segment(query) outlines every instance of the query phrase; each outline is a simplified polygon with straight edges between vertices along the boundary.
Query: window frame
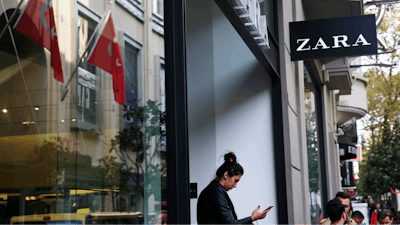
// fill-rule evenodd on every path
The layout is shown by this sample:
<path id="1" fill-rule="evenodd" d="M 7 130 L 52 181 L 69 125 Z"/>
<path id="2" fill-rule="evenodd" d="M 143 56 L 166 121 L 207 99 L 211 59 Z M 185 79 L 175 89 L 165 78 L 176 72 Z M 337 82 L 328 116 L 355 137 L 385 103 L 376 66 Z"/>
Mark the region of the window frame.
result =
<path id="1" fill-rule="evenodd" d="M 161 1 L 162 3 L 162 7 L 161 12 L 165 11 L 164 10 L 164 1 L 162 0 L 153 0 L 152 4 L 153 4 L 152 8 L 153 14 L 154 15 L 157 17 L 159 18 L 157 19 L 164 20 L 164 15 L 159 13 L 158 1 Z"/>
<path id="2" fill-rule="evenodd" d="M 124 66 L 125 64 L 125 58 L 126 60 L 125 49 L 128 48 L 135 48 L 137 51 L 137 96 L 139 100 L 137 105 L 144 105 L 144 100 L 143 96 L 144 92 L 143 65 L 143 44 L 128 34 L 122 31 L 120 32 L 119 33 L 119 40 L 121 44 L 119 45 L 123 46 L 122 54 L 123 58 Z M 121 127 L 126 127 L 128 122 L 125 118 L 121 117 Z M 128 98 L 125 104 L 129 105 Z M 121 114 L 122 112 L 122 107 L 121 109 Z M 125 76 L 126 78 L 126 73 Z"/>
<path id="3" fill-rule="evenodd" d="M 103 109 L 104 91 L 102 91 L 104 87 L 104 71 L 96 67 L 95 66 L 95 71 L 94 75 L 100 77 L 95 81 L 100 83 L 95 87 L 96 95 L 96 116 L 95 125 L 89 122 L 79 123 L 77 118 L 75 127 L 79 129 L 89 130 L 94 129 L 100 133 L 102 133 L 104 129 L 103 124 L 104 126 Z M 78 0 L 76 3 L 76 11 L 75 18 L 79 18 L 75 20 L 75 27 L 76 35 L 75 37 L 76 41 L 75 45 L 77 50 L 76 55 L 76 62 L 81 56 L 79 50 L 79 31 L 80 27 L 81 19 L 85 17 L 95 22 L 97 26 L 101 20 L 101 15 Z M 76 75 L 76 89 L 78 86 L 78 75 Z M 78 108 L 76 108 L 76 117 L 78 117 L 77 112 Z M 76 90 L 76 94 L 78 94 L 78 90 Z"/>
<path id="4" fill-rule="evenodd" d="M 122 36 L 123 45 L 124 49 L 123 54 L 124 60 L 125 58 L 125 48 L 127 48 L 127 44 L 134 48 L 138 51 L 137 66 L 137 73 L 138 71 L 137 77 L 138 79 L 137 84 L 138 88 L 137 93 L 138 96 L 143 96 L 144 90 L 143 91 L 144 86 L 143 71 L 143 53 L 142 48 L 143 50 L 143 44 L 135 39 L 127 33 L 123 32 L 121 36 Z"/>

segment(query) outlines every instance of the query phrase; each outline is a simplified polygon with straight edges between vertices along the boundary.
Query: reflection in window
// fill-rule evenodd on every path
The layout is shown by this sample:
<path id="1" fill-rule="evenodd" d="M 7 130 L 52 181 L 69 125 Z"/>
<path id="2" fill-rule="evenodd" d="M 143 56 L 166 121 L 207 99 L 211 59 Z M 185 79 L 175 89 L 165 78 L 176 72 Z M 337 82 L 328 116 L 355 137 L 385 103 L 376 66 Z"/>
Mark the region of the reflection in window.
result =
<path id="1" fill-rule="evenodd" d="M 139 70 L 138 67 L 139 49 L 134 47 L 128 43 L 126 41 L 125 44 L 125 52 L 124 67 L 125 77 L 126 91 L 132 92 L 137 98 L 138 84 L 138 74 Z"/>
<path id="2" fill-rule="evenodd" d="M 114 4 L 112 13 L 119 44 L 124 57 L 124 65 L 126 92 L 131 94 L 127 100 L 141 99 L 133 108 L 116 104 L 113 94 L 112 75 L 86 62 L 87 54 L 80 64 L 68 87 L 69 91 L 64 101 L 60 100 L 60 83 L 54 79 L 48 50 L 20 33 L 14 32 L 14 38 L 20 54 L 21 63 L 24 75 L 22 76 L 8 31 L 0 41 L 0 107 L 0 172 L 2 180 L 0 184 L 0 224 L 131 224 L 158 223 L 158 218 L 164 218 L 160 207 L 166 207 L 165 176 L 165 148 L 161 149 L 161 141 L 165 136 L 165 130 L 161 131 L 163 121 L 158 100 L 152 99 L 156 87 L 149 85 L 145 86 L 142 77 L 154 78 L 153 73 L 156 69 L 154 63 L 141 64 L 141 55 L 154 59 L 155 52 L 163 57 L 164 46 L 163 37 L 153 32 L 145 35 L 145 23 L 134 16 L 126 13 L 121 4 Z M 87 44 L 103 14 L 98 5 L 106 5 L 111 1 L 105 0 L 89 1 L 57 0 L 59 6 L 55 12 L 57 31 L 64 73 L 66 80 L 71 77 L 76 61 L 85 51 Z M 146 44 L 146 48 L 142 48 L 138 42 L 123 40 L 122 33 Z M 157 1 L 156 12 L 162 16 L 162 1 Z M 139 8 L 139 12 L 153 13 L 153 8 Z M 133 0 L 119 1 L 131 4 Z M 73 8 L 61 6 L 63 2 Z M 15 9 L 7 9 L 11 14 Z M 153 84 L 161 81 L 153 79 Z M 126 119 L 128 126 L 122 122 Z M 93 48 L 94 42 L 88 47 Z M 139 72 L 146 71 L 144 75 Z"/>
<path id="3" fill-rule="evenodd" d="M 274 1 L 272 0 L 258 0 L 259 4 L 260 2 L 261 15 L 265 15 L 267 19 L 267 26 L 268 30 L 272 33 L 273 36 L 276 36 L 274 22 L 275 24 L 274 13 L 275 15 L 274 5 Z"/>
<path id="4" fill-rule="evenodd" d="M 314 224 L 318 224 L 319 222 L 320 216 L 322 216 L 321 203 L 321 195 L 319 165 L 319 159 L 317 131 L 316 108 L 316 93 L 310 76 L 305 70 L 305 76 L 304 80 L 305 88 L 305 118 L 307 147 L 308 165 L 309 185 L 310 201 L 311 223 Z"/>
<path id="5" fill-rule="evenodd" d="M 98 102 L 100 102 L 98 90 L 97 92 L 96 87 L 100 85 L 100 75 L 96 75 L 96 67 L 85 60 L 79 63 L 79 67 L 77 71 L 77 84 L 76 88 L 77 98 L 77 123 L 79 127 L 88 130 L 99 130 L 97 119 L 97 110 Z M 80 16 L 77 21 L 78 33 L 77 52 L 77 59 L 83 54 L 86 49 L 87 45 L 97 25 L 97 23 L 89 17 L 79 13 Z M 89 49 L 93 48 L 94 42 L 93 40 L 89 45 Z"/>
<path id="6" fill-rule="evenodd" d="M 126 103 L 125 103 L 129 110 L 136 108 L 138 104 L 137 104 L 140 99 L 138 99 L 139 95 L 138 96 L 139 70 L 139 66 L 140 46 L 134 42 L 130 40 L 131 41 L 125 41 L 124 56 L 124 70 L 126 90 Z M 130 126 L 130 123 L 134 122 L 134 117 L 130 117 L 125 119 L 125 126 L 128 127 Z"/>

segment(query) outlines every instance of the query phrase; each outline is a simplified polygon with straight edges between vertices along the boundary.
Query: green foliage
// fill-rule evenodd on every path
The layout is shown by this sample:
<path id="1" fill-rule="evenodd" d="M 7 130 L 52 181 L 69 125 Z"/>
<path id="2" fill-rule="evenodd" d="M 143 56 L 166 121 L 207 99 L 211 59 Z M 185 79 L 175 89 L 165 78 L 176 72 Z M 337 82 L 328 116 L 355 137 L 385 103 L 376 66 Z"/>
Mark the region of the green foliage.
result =
<path id="1" fill-rule="evenodd" d="M 397 67 L 373 67 L 364 73 L 364 77 L 368 79 L 367 91 L 368 103 L 368 114 L 363 119 L 365 130 L 371 135 L 364 144 L 365 152 L 363 156 L 363 161 L 360 166 L 360 178 L 357 185 L 357 188 L 360 194 L 364 195 L 384 193 L 390 191 L 390 188 L 400 188 L 400 175 L 397 168 L 400 163 L 399 153 L 400 147 L 400 137 L 398 121 L 400 109 L 400 75 Z M 387 47 L 386 51 L 392 53 L 373 56 L 368 57 L 368 63 L 382 63 L 386 64 L 399 63 L 399 46 L 397 43 L 400 38 L 400 14 L 398 9 L 393 10 L 393 24 L 386 16 L 378 30 L 378 36 Z"/>
<path id="2" fill-rule="evenodd" d="M 400 127 L 398 123 L 395 123 L 393 127 L 387 124 L 381 127 L 381 136 L 376 137 L 376 141 L 364 155 L 364 160 L 360 166 L 360 183 L 356 186 L 360 188 L 364 195 L 375 193 L 379 194 L 383 193 L 390 192 L 390 188 L 396 189 L 394 188 L 400 189 L 400 171 L 398 166 L 400 162 L 399 158 L 400 156 Z"/>
<path id="3" fill-rule="evenodd" d="M 310 91 L 305 93 L 305 111 L 306 125 L 307 147 L 308 166 L 309 186 L 310 192 L 318 193 L 319 189 L 319 171 L 318 154 L 317 148 L 316 125 L 316 120 L 314 111 L 312 105 L 314 99 L 310 96 L 312 96 Z"/>
<path id="4" fill-rule="evenodd" d="M 165 137 L 165 113 L 161 113 L 159 109 L 160 105 L 156 101 L 148 100 L 144 106 L 131 107 L 128 105 L 124 105 L 124 118 L 131 121 L 130 126 L 121 130 L 115 138 L 111 140 L 111 145 L 110 152 L 116 153 L 120 162 L 121 171 L 127 172 L 121 178 L 129 176 L 135 184 L 130 190 L 141 194 L 145 201 L 145 203 L 150 195 L 154 195 L 156 200 L 161 200 L 161 176 L 165 173 L 166 167 L 165 163 L 159 161 L 160 149 L 162 144 L 161 140 Z M 139 103 L 135 100 L 134 104 Z M 146 206 L 144 210 L 146 213 Z M 111 159 L 116 161 L 117 159 Z"/>

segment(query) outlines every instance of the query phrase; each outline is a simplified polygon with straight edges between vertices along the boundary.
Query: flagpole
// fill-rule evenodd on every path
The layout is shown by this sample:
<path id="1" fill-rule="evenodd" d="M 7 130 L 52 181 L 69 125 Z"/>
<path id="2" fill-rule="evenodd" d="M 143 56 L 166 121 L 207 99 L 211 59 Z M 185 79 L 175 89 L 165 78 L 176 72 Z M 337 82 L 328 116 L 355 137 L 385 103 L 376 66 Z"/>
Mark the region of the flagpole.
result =
<path id="1" fill-rule="evenodd" d="M 19 8 L 24 0 L 21 0 L 13 12 L 13 13 L 7 22 L 5 26 L 1 32 L 0 35 L 0 39 L 1 39 L 5 32 L 7 28 L 10 24 L 11 22 L 14 18 Z M 6 10 L 3 12 L 6 13 Z"/>
<path id="2" fill-rule="evenodd" d="M 78 70 L 79 64 L 87 52 L 89 48 L 91 42 L 100 26 L 102 22 L 105 18 L 111 8 L 113 2 L 111 0 L 110 3 L 108 7 L 98 24 L 91 37 L 88 42 L 85 50 L 80 57 L 76 64 L 75 68 L 72 73 L 65 85 L 61 85 L 61 100 L 62 102 L 65 98 L 68 92 L 68 86 L 76 72 Z"/>

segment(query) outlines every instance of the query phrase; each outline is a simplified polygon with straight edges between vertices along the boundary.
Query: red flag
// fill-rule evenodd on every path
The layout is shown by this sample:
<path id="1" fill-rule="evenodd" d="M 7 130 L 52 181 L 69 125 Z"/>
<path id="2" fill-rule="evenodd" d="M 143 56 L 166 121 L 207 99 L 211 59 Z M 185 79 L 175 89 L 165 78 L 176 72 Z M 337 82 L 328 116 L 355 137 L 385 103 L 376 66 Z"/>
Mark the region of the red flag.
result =
<path id="1" fill-rule="evenodd" d="M 116 35 L 110 11 L 106 16 L 103 24 L 100 28 L 100 34 L 97 38 L 95 42 L 95 46 L 88 56 L 88 62 L 112 74 L 113 78 L 113 88 L 115 101 L 120 104 L 125 104 L 125 86 L 123 65 L 121 52 L 118 44 Z"/>
<path id="2" fill-rule="evenodd" d="M 62 83 L 64 82 L 62 67 L 57 35 L 56 31 L 56 27 L 54 19 L 54 14 L 51 0 L 29 0 L 18 19 L 14 28 L 23 34 L 29 37 L 47 49 L 51 52 L 51 65 L 54 71 L 54 78 Z"/>

